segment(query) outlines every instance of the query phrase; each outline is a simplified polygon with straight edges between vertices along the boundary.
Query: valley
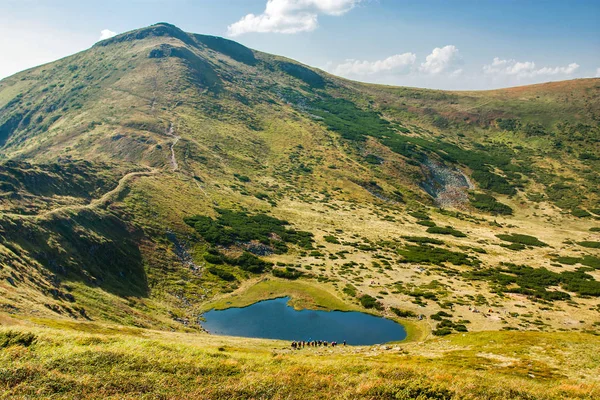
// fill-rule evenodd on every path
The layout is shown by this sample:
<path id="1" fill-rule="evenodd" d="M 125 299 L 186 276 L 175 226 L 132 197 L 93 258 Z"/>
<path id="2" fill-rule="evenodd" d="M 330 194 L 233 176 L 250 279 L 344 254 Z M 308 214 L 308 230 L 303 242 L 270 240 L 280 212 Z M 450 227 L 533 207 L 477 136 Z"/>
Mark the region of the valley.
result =
<path id="1" fill-rule="evenodd" d="M 0 80 L 0 387 L 11 399 L 31 396 L 146 397 L 299 398 L 302 392 L 317 398 L 593 398 L 599 395 L 600 275 L 600 78 L 591 78 L 480 92 L 443 91 L 367 84 L 343 79 L 285 58 L 256 51 L 226 39 L 184 32 L 163 22 L 102 41 L 80 53 Z M 396 344 L 292 351 L 288 342 L 210 335 L 202 328 L 202 313 L 288 296 L 294 309 L 358 311 L 388 318 L 404 325 L 408 338 Z"/>

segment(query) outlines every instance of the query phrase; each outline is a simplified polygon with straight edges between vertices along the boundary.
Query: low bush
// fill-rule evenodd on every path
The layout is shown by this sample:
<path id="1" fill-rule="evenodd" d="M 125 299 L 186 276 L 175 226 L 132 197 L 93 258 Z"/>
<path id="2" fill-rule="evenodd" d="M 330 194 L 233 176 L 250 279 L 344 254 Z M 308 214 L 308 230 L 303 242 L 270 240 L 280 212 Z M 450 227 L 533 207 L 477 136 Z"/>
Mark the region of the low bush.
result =
<path id="1" fill-rule="evenodd" d="M 209 263 L 217 265 L 223 264 L 225 262 L 224 257 L 220 254 L 217 255 L 213 254 L 206 254 L 205 256 L 204 254 L 204 259 Z"/>
<path id="2" fill-rule="evenodd" d="M 246 182 L 250 182 L 250 178 L 247 176 L 238 174 L 234 174 L 234 177 L 241 182 L 248 183 Z"/>
<path id="3" fill-rule="evenodd" d="M 507 241 L 512 243 L 516 243 L 529 246 L 545 247 L 549 245 L 532 236 L 521 234 L 499 234 L 495 236 L 504 241 Z"/>
<path id="4" fill-rule="evenodd" d="M 430 218 L 428 214 L 424 212 L 420 211 L 413 211 L 415 212 L 410 212 L 409 215 L 419 220 L 430 220 Z"/>
<path id="5" fill-rule="evenodd" d="M 445 317 L 449 318 L 452 317 L 452 314 L 450 314 L 444 311 L 440 311 L 436 313 L 431 315 L 430 317 L 431 319 L 440 321 Z"/>
<path id="6" fill-rule="evenodd" d="M 503 267 L 477 270 L 464 273 L 463 276 L 469 279 L 477 279 L 491 281 L 495 286 L 494 291 L 509 293 L 519 293 L 536 298 L 550 301 L 557 300 L 566 300 L 570 298 L 568 293 L 555 290 L 549 291 L 548 287 L 562 286 L 564 290 L 575 292 L 583 296 L 600 296 L 600 283 L 591 276 L 580 269 L 576 271 L 566 271 L 558 273 L 543 268 L 535 268 L 507 263 Z"/>
<path id="7" fill-rule="evenodd" d="M 438 234 L 451 235 L 455 237 L 467 237 L 467 235 L 451 227 L 441 227 L 433 226 L 435 227 L 430 227 L 425 231 L 428 233 Z"/>
<path id="8" fill-rule="evenodd" d="M 421 244 L 428 244 L 443 245 L 444 243 L 443 241 L 436 239 L 427 237 L 411 236 L 402 236 L 402 238 L 410 242 Z"/>
<path id="9" fill-rule="evenodd" d="M 505 244 L 503 243 L 499 245 L 514 251 L 519 251 L 527 249 L 527 246 L 524 245 L 519 243 L 515 243 Z"/>
<path id="10" fill-rule="evenodd" d="M 571 214 L 576 217 L 581 218 L 590 217 L 592 214 L 585 210 L 578 208 L 572 210 Z"/>
<path id="11" fill-rule="evenodd" d="M 218 209 L 218 216 L 215 220 L 207 216 L 196 216 L 183 219 L 187 224 L 192 227 L 211 245 L 231 246 L 237 243 L 247 243 L 254 240 L 272 246 L 274 250 L 280 251 L 287 248 L 281 244 L 290 243 L 296 244 L 303 248 L 310 249 L 313 243 L 313 237 L 312 233 L 287 228 L 288 222 L 263 214 L 250 215 L 245 212 L 228 210 Z"/>
<path id="12" fill-rule="evenodd" d="M 336 244 L 340 244 L 340 242 L 335 236 L 331 235 L 326 235 L 325 237 L 324 235 L 324 240 L 329 243 Z"/>
<path id="13" fill-rule="evenodd" d="M 369 309 L 374 308 L 378 310 L 382 310 L 383 309 L 383 305 L 375 298 L 367 294 L 363 295 L 358 299 L 363 307 Z"/>
<path id="14" fill-rule="evenodd" d="M 286 267 L 285 269 L 281 268 L 275 268 L 272 270 L 272 274 L 277 277 L 286 279 L 293 280 L 300 278 L 303 274 L 302 272 L 292 267 Z"/>
<path id="15" fill-rule="evenodd" d="M 465 265 L 472 266 L 479 265 L 480 261 L 475 257 L 471 257 L 467 254 L 452 251 L 427 245 L 408 245 L 401 249 L 397 253 L 403 257 L 401 262 L 406 263 L 416 263 L 441 265 L 446 262 L 449 262 L 455 265 Z"/>
<path id="16" fill-rule="evenodd" d="M 594 241 L 581 241 L 583 242 L 578 242 L 579 245 L 583 247 L 590 248 L 599 249 L 600 247 L 600 242 Z"/>
<path id="17" fill-rule="evenodd" d="M 416 318 L 417 316 L 414 312 L 406 310 L 402 310 L 394 307 L 391 307 L 390 310 L 399 317 L 404 318 Z"/>
<path id="18" fill-rule="evenodd" d="M 416 222 L 418 223 L 417 224 L 424 226 L 431 227 L 435 227 L 436 225 L 433 221 L 429 220 L 420 220 Z"/>
<path id="19" fill-rule="evenodd" d="M 215 267 L 209 267 L 208 270 L 210 273 L 217 276 L 223 280 L 228 281 L 235 281 L 236 279 L 234 275 L 229 272 L 219 268 Z"/>
<path id="20" fill-rule="evenodd" d="M 505 204 L 499 202 L 492 196 L 486 194 L 474 193 L 470 195 L 470 204 L 474 207 L 480 210 L 496 215 L 513 215 L 513 209 Z"/>
<path id="21" fill-rule="evenodd" d="M 596 269 L 600 269 L 600 258 L 590 255 L 586 255 L 582 257 L 568 257 L 560 256 L 554 259 L 553 261 L 563 264 L 570 265 L 574 265 L 578 263 Z"/>
<path id="22" fill-rule="evenodd" d="M 436 336 L 444 336 L 448 335 L 452 333 L 452 330 L 449 328 L 445 327 L 443 328 L 439 328 L 432 331 L 432 334 Z"/>
<path id="23" fill-rule="evenodd" d="M 258 257 L 248 252 L 244 252 L 243 254 L 236 259 L 228 259 L 227 261 L 229 264 L 237 266 L 243 270 L 254 273 L 262 273 L 266 269 L 272 267 L 273 264 L 262 260 Z"/>

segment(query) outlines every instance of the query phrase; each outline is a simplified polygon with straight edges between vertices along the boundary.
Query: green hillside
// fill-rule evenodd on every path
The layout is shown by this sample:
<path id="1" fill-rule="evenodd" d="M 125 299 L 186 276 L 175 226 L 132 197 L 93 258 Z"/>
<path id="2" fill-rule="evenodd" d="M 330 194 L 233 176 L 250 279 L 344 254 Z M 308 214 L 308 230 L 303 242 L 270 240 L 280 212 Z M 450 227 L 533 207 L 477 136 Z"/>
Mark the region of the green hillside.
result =
<path id="1" fill-rule="evenodd" d="M 184 32 L 163 22 L 105 40 L 78 54 L 0 80 L 0 322 L 10 327 L 0 331 L 0 348 L 30 352 L 11 367 L 4 364 L 21 356 L 1 353 L 0 388 L 26 397 L 42 386 L 47 396 L 62 391 L 32 372 L 67 352 L 73 335 L 77 346 L 96 342 L 108 359 L 88 376 L 142 353 L 146 347 L 167 346 L 172 336 L 185 342 L 166 352 L 195 352 L 218 363 L 219 367 L 196 366 L 215 379 L 202 393 L 196 384 L 173 383 L 179 396 L 296 397 L 301 393 L 251 375 L 271 372 L 280 361 L 288 371 L 317 371 L 315 353 L 302 356 L 266 350 L 282 343 L 213 337 L 202 331 L 198 317 L 204 310 L 251 304 L 262 299 L 289 295 L 296 307 L 367 311 L 403 322 L 409 331 L 408 356 L 360 348 L 357 352 L 374 352 L 370 370 L 360 370 L 356 355 L 335 354 L 342 364 L 335 370 L 347 398 L 392 398 L 418 368 L 426 371 L 405 398 L 469 397 L 469 387 L 477 386 L 470 398 L 591 398 L 598 394 L 598 359 L 594 358 L 600 322 L 600 79 L 584 79 L 481 92 L 454 92 L 364 84 L 339 78 L 291 60 L 253 50 L 227 39 Z M 160 382 L 170 365 L 159 359 L 160 368 L 146 389 L 129 381 L 130 391 L 106 390 L 107 395 L 139 397 L 143 393 L 166 393 Z M 31 332 L 37 339 L 36 345 L 1 345 L 6 332 Z M 513 383 L 504 389 L 500 377 L 484 387 L 477 374 L 483 358 L 489 380 L 496 368 Z M 523 346 L 535 337 L 548 344 L 548 359 L 523 352 Z M 241 374 L 251 388 L 219 386 L 224 376 Z M 481 354 L 471 352 L 476 341 L 510 342 L 511 350 L 489 345 Z M 67 390 L 90 392 L 98 389 L 93 379 Z M 401 378 L 388 368 L 392 361 L 408 362 Z M 75 379 L 72 372 L 49 368 L 66 382 Z M 336 393 L 331 382 L 322 382 L 322 398 Z M 363 373 L 378 384 L 356 389 Z M 585 353 L 588 360 L 574 367 L 566 361 Z M 270 394 L 257 390 L 258 381 L 272 386 Z M 125 342 L 122 352 L 112 349 L 112 340 Z M 459 374 L 466 374 L 455 387 L 449 381 Z M 82 347 L 81 363 L 89 361 Z M 19 379 L 17 369 L 30 372 Z"/>

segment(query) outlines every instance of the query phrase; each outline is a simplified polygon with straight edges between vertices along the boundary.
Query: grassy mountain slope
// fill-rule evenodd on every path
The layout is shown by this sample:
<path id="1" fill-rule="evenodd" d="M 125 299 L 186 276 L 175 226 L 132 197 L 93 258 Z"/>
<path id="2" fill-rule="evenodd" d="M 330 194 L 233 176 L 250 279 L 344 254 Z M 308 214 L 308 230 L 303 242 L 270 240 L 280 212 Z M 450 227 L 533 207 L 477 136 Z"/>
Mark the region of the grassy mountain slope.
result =
<path id="1" fill-rule="evenodd" d="M 558 336 L 547 332 L 575 332 L 595 344 L 600 310 L 600 199 L 600 79 L 587 79 L 481 92 L 451 92 L 364 84 L 345 80 L 287 59 L 255 51 L 225 39 L 186 33 L 171 25 L 159 24 L 110 38 L 81 53 L 0 80 L 0 308 L 28 328 L 51 321 L 72 326 L 112 323 L 143 328 L 197 332 L 199 344 L 207 340 L 198 322 L 199 313 L 209 308 L 239 305 L 287 294 L 298 307 L 363 310 L 403 321 L 413 340 L 430 347 L 435 335 L 456 338 L 474 331 L 506 331 L 497 340 L 518 341 L 524 331 L 535 331 L 554 345 Z M 597 390 L 596 374 L 573 376 L 569 376 L 569 397 Z M 507 360 L 506 377 L 520 377 L 522 360 Z M 417 346 L 411 352 L 430 357 Z"/>

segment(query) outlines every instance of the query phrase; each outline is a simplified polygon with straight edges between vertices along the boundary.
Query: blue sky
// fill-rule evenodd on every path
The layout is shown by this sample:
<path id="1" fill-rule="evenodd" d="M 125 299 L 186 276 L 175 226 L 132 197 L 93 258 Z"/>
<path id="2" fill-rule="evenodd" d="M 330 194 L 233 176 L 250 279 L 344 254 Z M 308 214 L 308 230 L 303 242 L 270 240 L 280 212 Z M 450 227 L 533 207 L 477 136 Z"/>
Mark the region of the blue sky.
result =
<path id="1" fill-rule="evenodd" d="M 254 49 L 285 56 L 351 79 L 387 84 L 449 89 L 484 89 L 600 75 L 600 1 L 508 0 L 244 0 L 107 0 L 100 1 L 51 0 L 0 0 L 0 78 L 30 67 L 54 60 L 87 48 L 99 39 L 102 31 L 106 34 L 119 33 L 162 21 L 173 23 L 186 31 L 229 37 Z"/>

